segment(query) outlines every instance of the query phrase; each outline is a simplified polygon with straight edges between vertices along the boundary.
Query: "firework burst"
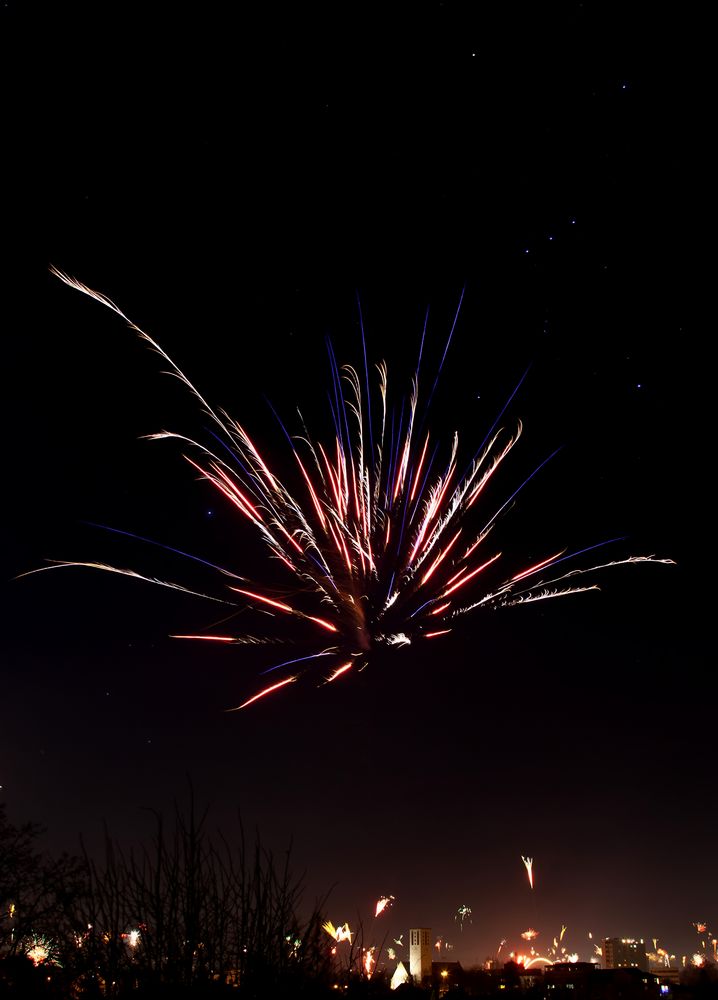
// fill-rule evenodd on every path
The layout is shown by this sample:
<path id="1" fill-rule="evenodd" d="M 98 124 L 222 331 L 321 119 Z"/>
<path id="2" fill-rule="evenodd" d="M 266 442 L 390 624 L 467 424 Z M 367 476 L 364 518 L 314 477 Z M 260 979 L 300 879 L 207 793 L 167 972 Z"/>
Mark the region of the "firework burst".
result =
<path id="1" fill-rule="evenodd" d="M 35 966 L 44 965 L 60 965 L 59 958 L 59 950 L 55 941 L 47 936 L 39 934 L 34 934 L 23 943 L 23 950 L 27 957 L 32 961 Z"/>
<path id="2" fill-rule="evenodd" d="M 174 439 L 186 450 L 185 459 L 261 537 L 279 574 L 274 587 L 263 586 L 234 571 L 197 559 L 217 570 L 224 585 L 221 594 L 202 593 L 198 596 L 284 618 L 297 628 L 297 641 L 308 645 L 305 653 L 269 667 L 270 682 L 236 707 L 242 709 L 312 673 L 328 684 L 365 668 L 374 650 L 437 640 L 451 632 L 466 613 L 532 602 L 598 589 L 577 579 L 592 571 L 623 564 L 673 561 L 637 555 L 584 567 L 563 565 L 608 542 L 575 551 L 545 549 L 545 556 L 526 564 L 504 556 L 493 543 L 492 530 L 518 493 L 549 460 L 549 455 L 503 502 L 483 508 L 487 488 L 522 435 L 520 422 L 510 433 L 498 425 L 517 387 L 482 443 L 461 459 L 457 434 L 444 452 L 426 428 L 426 417 L 438 380 L 438 373 L 425 403 L 420 395 L 421 350 L 409 397 L 392 404 L 385 363 L 377 365 L 378 387 L 372 392 L 366 353 L 363 373 L 349 366 L 339 367 L 330 346 L 332 432 L 324 441 L 310 436 L 306 429 L 292 437 L 281 423 L 298 487 L 289 489 L 289 471 L 280 473 L 239 422 L 212 408 L 156 341 L 130 321 L 111 300 L 54 268 L 55 277 L 115 312 L 169 365 L 169 371 L 189 390 L 214 425 L 212 447 L 169 430 L 148 436 L 151 440 Z M 175 637 L 228 645 L 270 643 L 276 639 L 222 630 L 221 634 L 180 635 Z M 102 563 L 57 562 L 43 568 L 83 566 L 121 573 L 195 595 L 199 591 Z"/>

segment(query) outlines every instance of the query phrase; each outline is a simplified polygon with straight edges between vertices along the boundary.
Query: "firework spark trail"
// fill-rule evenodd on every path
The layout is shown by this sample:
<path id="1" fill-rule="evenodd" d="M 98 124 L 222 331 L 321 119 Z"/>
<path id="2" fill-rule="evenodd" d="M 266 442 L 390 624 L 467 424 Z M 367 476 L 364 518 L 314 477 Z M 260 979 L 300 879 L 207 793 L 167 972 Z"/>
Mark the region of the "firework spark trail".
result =
<path id="1" fill-rule="evenodd" d="M 391 895 L 382 895 L 376 903 L 375 910 L 375 918 L 392 906 L 395 900 L 395 896 Z"/>
<path id="2" fill-rule="evenodd" d="M 530 857 L 526 857 L 522 856 L 521 859 L 526 869 L 527 874 L 530 887 L 532 889 L 534 888 L 533 869 L 533 859 Z"/>
<path id="3" fill-rule="evenodd" d="M 279 566 L 279 582 L 270 588 L 228 569 L 163 545 L 244 584 L 219 597 L 101 563 L 56 562 L 51 566 L 89 566 L 149 581 L 231 605 L 295 619 L 300 630 L 297 641 L 310 645 L 313 631 L 333 633 L 333 644 L 268 668 L 264 673 L 301 665 L 237 706 L 242 709 L 319 668 L 324 683 L 363 669 L 376 649 L 443 637 L 451 631 L 456 618 L 474 609 L 504 607 L 596 589 L 594 585 L 551 588 L 560 581 L 610 566 L 643 562 L 673 562 L 651 556 L 634 556 L 597 566 L 578 567 L 550 580 L 550 571 L 565 560 L 576 559 L 598 545 L 567 553 L 564 549 L 530 563 L 501 569 L 507 559 L 487 541 L 498 519 L 512 507 L 517 496 L 556 453 L 547 456 L 504 501 L 477 516 L 478 526 L 471 526 L 468 516 L 520 438 L 521 424 L 512 435 L 497 425 L 526 377 L 525 371 L 464 472 L 459 476 L 459 438 L 455 433 L 442 466 L 438 442 L 431 445 L 425 424 L 458 320 L 459 304 L 427 401 L 420 406 L 419 376 L 429 314 L 425 320 L 418 362 L 408 399 L 390 401 L 386 364 L 378 365 L 378 399 L 372 400 L 363 317 L 360 313 L 364 378 L 351 366 L 340 367 L 329 342 L 331 376 L 329 400 L 334 432 L 332 441 L 313 440 L 300 416 L 303 434 L 291 436 L 272 406 L 272 410 L 294 457 L 303 498 L 296 497 L 241 423 L 214 409 L 154 339 L 130 321 L 113 301 L 53 267 L 55 277 L 116 313 L 169 367 L 168 372 L 185 386 L 211 421 L 210 435 L 219 448 L 167 430 L 146 436 L 152 440 L 172 439 L 195 454 L 183 458 L 257 531 Z M 223 634 L 188 635 L 184 638 L 227 643 L 258 643 L 258 637 Z M 523 859 L 533 888 L 530 859 Z"/>
<path id="4" fill-rule="evenodd" d="M 323 930 L 338 943 L 345 941 L 351 942 L 353 932 L 351 931 L 347 922 L 342 925 L 335 927 L 331 921 L 326 921 L 322 926 Z"/>
<path id="5" fill-rule="evenodd" d="M 524 965 L 526 969 L 531 968 L 536 962 L 542 962 L 549 965 L 553 964 L 552 960 L 545 956 L 537 955 L 531 956 L 518 956 L 519 963 Z"/>

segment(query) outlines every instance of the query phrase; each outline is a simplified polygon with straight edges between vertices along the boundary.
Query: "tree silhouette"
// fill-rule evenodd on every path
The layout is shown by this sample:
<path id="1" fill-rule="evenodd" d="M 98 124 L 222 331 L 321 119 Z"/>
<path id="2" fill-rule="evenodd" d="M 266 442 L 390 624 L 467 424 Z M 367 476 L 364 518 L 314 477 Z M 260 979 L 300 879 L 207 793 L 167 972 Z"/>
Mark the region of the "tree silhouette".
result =
<path id="1" fill-rule="evenodd" d="M 220 996 L 227 992 L 242 998 L 323 997 L 333 983 L 333 969 L 319 902 L 302 915 L 303 879 L 292 874 L 290 848 L 279 865 L 257 836 L 248 845 L 240 819 L 233 837 L 207 833 L 207 811 L 197 814 L 192 793 L 187 808 L 177 807 L 170 825 L 155 811 L 153 835 L 149 843 L 125 852 L 106 829 L 101 858 L 92 857 L 84 847 L 79 859 L 64 855 L 56 862 L 44 856 L 36 846 L 41 829 L 31 823 L 16 828 L 0 813 L 0 981 L 20 995 L 19 979 L 30 978 L 28 957 L 48 975 L 35 977 L 45 993 L 62 987 L 72 997 L 173 996 Z"/>

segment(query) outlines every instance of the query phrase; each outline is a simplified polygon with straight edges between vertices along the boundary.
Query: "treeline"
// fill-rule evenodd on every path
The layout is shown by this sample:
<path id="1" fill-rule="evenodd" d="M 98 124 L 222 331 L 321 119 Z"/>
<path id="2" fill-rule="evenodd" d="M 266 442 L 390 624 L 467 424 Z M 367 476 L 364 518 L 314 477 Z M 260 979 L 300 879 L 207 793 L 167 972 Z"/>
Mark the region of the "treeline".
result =
<path id="1" fill-rule="evenodd" d="M 240 821 L 232 839 L 207 833 L 207 814 L 197 815 L 192 801 L 185 810 L 177 809 L 169 824 L 156 813 L 151 841 L 125 853 L 106 831 L 101 861 L 82 849 L 78 855 L 52 859 L 38 848 L 41 830 L 33 824 L 13 825 L 0 805 L 0 996 L 92 998 L 214 996 L 290 998 L 336 996 L 337 973 L 331 952 L 332 941 L 323 930 L 322 900 L 301 917 L 302 881 L 291 872 L 289 850 L 281 865 L 256 837 L 248 844 Z"/>

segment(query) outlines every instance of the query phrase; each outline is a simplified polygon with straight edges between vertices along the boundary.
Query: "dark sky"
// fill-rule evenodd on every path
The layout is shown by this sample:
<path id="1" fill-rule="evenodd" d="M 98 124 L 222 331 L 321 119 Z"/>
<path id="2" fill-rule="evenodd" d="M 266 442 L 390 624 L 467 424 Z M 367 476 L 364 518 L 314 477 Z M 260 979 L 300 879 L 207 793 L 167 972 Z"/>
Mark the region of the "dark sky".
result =
<path id="1" fill-rule="evenodd" d="M 415 4 L 392 14 L 355 4 L 239 15 L 212 4 L 150 17 L 130 4 L 68 5 L 44 18 L 40 50 L 30 8 L 8 1 L 0 12 L 12 110 L 5 191 L 9 257 L 2 301 L 5 363 L 5 551 L 0 710 L 0 786 L 12 818 L 45 823 L 53 850 L 99 839 L 103 820 L 126 843 L 148 834 L 148 807 L 167 810 L 192 781 L 198 800 L 212 805 L 211 823 L 229 831 L 237 810 L 278 850 L 290 841 L 310 899 L 332 889 L 327 912 L 334 922 L 369 920 L 378 896 L 394 894 L 395 907 L 371 933 L 427 925 L 456 945 L 452 956 L 475 963 L 531 925 L 547 944 L 565 923 L 571 949 L 590 957 L 588 934 L 654 937 L 678 956 L 694 950 L 693 920 L 717 921 L 715 680 L 707 658 L 710 608 L 710 314 L 697 308 L 704 277 L 705 26 L 684 6 L 664 10 L 587 2 L 532 5 Z M 429 306 L 428 358 L 438 364 L 463 287 L 464 301 L 432 410 L 432 425 L 447 441 L 456 427 L 468 450 L 481 440 L 527 366 L 532 368 L 506 418 L 526 424 L 505 493 L 550 452 L 562 449 L 524 492 L 502 530 L 503 544 L 519 558 L 626 535 L 615 553 L 674 557 L 678 566 L 629 566 L 602 574 L 601 592 L 471 617 L 440 645 L 405 649 L 341 684 L 297 685 L 242 713 L 224 712 L 254 692 L 273 651 L 184 645 L 167 636 L 208 626 L 215 613 L 199 600 L 86 569 L 12 578 L 51 559 L 102 560 L 199 586 L 196 565 L 87 523 L 117 527 L 243 570 L 245 563 L 268 573 L 250 529 L 199 482 L 172 444 L 138 440 L 159 429 L 201 432 L 203 416 L 119 319 L 47 275 L 51 263 L 111 297 L 175 359 L 207 398 L 260 434 L 278 466 L 289 459 L 264 396 L 291 425 L 298 404 L 320 437 L 329 431 L 327 334 L 341 362 L 362 360 L 356 297 L 361 297 L 370 359 L 387 359 L 398 387 L 408 385 Z M 521 854 L 535 858 L 536 891 L 528 890 Z M 454 914 L 463 903 L 474 913 L 461 930 Z"/>

